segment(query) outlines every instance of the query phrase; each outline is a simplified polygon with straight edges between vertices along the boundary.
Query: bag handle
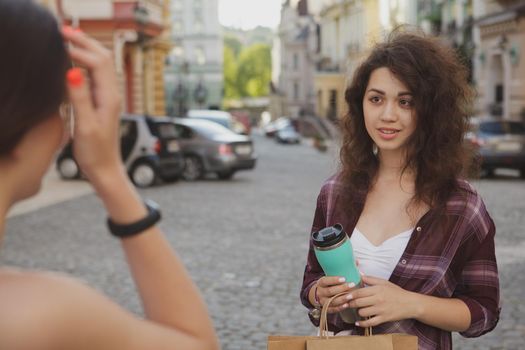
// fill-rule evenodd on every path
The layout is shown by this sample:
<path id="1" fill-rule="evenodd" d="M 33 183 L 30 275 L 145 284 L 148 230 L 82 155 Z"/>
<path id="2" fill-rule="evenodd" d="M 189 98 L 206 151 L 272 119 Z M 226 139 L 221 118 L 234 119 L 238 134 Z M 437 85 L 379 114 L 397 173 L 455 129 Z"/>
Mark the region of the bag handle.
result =
<path id="1" fill-rule="evenodd" d="M 328 310 L 331 303 L 337 298 L 344 295 L 348 294 L 348 292 L 343 292 L 335 295 L 330 298 L 322 307 L 320 322 L 319 329 L 320 327 L 320 336 L 324 338 L 328 338 Z M 372 334 L 372 327 L 366 327 L 365 330 L 365 336 L 371 336 Z"/>

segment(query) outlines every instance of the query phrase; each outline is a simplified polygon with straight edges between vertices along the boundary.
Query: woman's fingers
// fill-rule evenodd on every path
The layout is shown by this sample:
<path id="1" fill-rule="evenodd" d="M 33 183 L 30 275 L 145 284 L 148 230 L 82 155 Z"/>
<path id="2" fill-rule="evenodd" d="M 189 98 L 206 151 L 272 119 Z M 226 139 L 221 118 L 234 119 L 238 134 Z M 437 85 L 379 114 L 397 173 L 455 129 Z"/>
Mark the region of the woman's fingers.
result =
<path id="1" fill-rule="evenodd" d="M 345 282 L 345 278 L 344 277 L 334 276 L 325 276 L 321 278 L 320 278 L 318 282 L 318 286 L 321 287 L 327 287 L 337 285 L 339 285 Z"/>
<path id="2" fill-rule="evenodd" d="M 69 48 L 69 52 L 72 59 L 77 63 L 88 68 L 95 94 L 93 96 L 96 107 L 107 108 L 117 107 L 110 104 L 115 100 L 118 94 L 118 90 L 114 65 L 111 52 L 96 41 L 81 33 L 64 31 L 64 37 L 72 42 L 74 45 Z"/>
<path id="3" fill-rule="evenodd" d="M 75 114 L 76 122 L 75 121 L 76 128 L 81 126 L 84 130 L 92 120 L 91 116 L 93 115 L 94 111 L 91 95 L 84 73 L 80 68 L 72 68 L 67 73 L 66 80 L 67 78 L 68 91 L 70 100 L 75 110 Z"/>
<path id="4" fill-rule="evenodd" d="M 85 49 L 90 51 L 97 52 L 103 54 L 106 49 L 97 41 L 87 35 L 79 29 L 75 29 L 69 26 L 64 26 L 62 29 L 62 33 L 64 37 L 68 40 L 74 45 Z"/>

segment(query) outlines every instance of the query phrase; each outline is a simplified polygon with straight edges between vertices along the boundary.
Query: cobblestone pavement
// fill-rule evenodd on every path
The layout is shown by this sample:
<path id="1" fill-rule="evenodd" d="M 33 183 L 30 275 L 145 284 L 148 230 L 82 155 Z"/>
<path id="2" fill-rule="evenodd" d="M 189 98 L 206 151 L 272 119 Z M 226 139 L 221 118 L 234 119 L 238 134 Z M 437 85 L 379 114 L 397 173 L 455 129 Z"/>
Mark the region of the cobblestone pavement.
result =
<path id="1" fill-rule="evenodd" d="M 232 181 L 207 180 L 194 183 L 179 183 L 143 190 L 142 194 L 159 202 L 165 212 L 162 226 L 171 242 L 183 259 L 206 299 L 223 347 L 227 350 L 266 349 L 267 334 L 311 334 L 316 331 L 310 324 L 298 297 L 308 245 L 308 237 L 317 194 L 324 179 L 335 171 L 337 157 L 333 148 L 329 153 L 322 154 L 307 145 L 281 146 L 257 136 L 256 144 L 260 157 L 256 171 L 238 173 Z M 66 202 L 52 205 L 31 213 L 10 218 L 7 224 L 7 236 L 0 257 L 0 263 L 33 268 L 38 267 L 71 273 L 85 280 L 134 312 L 140 313 L 140 306 L 117 241 L 109 237 L 104 225 L 105 215 L 101 204 L 94 195 L 89 194 Z M 455 337 L 455 349 L 522 349 L 525 336 L 525 256 L 525 182 L 511 177 L 479 181 L 474 184 L 483 195 L 497 226 L 497 249 L 501 279 L 503 308 L 500 323 L 493 332 L 479 339 L 462 339 Z"/>

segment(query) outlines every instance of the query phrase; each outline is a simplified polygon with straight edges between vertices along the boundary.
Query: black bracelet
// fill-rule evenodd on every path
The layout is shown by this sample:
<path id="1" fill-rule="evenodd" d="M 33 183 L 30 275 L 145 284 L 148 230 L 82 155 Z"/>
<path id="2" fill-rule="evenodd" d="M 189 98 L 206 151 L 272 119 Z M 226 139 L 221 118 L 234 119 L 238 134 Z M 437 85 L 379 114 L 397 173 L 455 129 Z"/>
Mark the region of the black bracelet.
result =
<path id="1" fill-rule="evenodd" d="M 120 238 L 124 238 L 136 235 L 155 225 L 161 218 L 161 213 L 158 204 L 150 200 L 146 200 L 144 203 L 148 211 L 148 213 L 146 217 L 135 222 L 130 224 L 118 224 L 113 221 L 108 216 L 107 223 L 110 233 L 115 236 Z"/>

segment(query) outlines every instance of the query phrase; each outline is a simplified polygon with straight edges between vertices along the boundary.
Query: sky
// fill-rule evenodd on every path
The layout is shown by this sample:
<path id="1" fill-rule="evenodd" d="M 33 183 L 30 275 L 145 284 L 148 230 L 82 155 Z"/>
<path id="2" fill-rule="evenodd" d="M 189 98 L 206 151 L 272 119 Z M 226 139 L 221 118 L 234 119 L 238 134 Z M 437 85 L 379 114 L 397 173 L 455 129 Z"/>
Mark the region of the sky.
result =
<path id="1" fill-rule="evenodd" d="M 254 28 L 258 25 L 273 28 L 271 29 L 277 28 L 280 18 L 280 12 L 282 0 L 218 0 L 219 14 L 219 21 L 222 25 L 235 27 L 247 30 Z"/>

